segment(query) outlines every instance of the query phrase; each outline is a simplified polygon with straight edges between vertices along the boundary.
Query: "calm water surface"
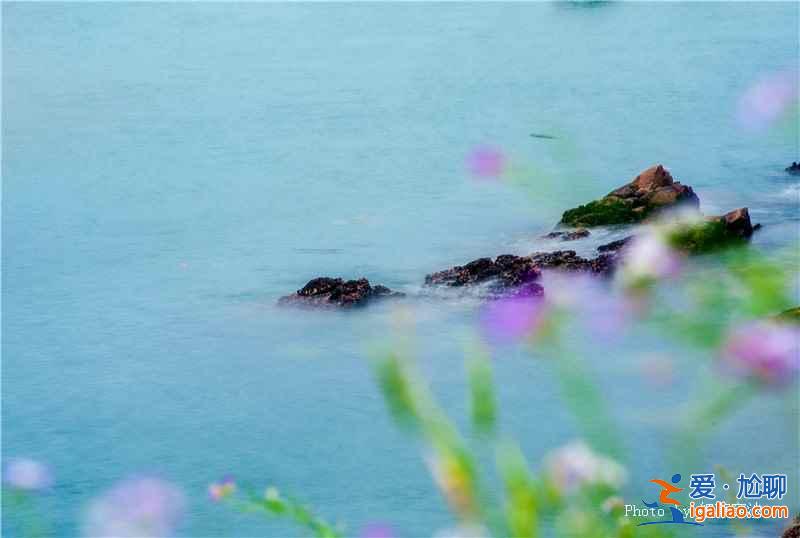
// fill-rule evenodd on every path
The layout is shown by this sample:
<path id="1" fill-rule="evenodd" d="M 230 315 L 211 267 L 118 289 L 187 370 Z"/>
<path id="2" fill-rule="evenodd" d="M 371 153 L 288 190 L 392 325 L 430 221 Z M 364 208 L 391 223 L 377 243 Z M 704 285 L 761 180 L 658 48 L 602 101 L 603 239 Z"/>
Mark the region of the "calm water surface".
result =
<path id="1" fill-rule="evenodd" d="M 234 515 L 205 500 L 206 484 L 229 472 L 259 488 L 273 483 L 319 507 L 324 517 L 347 522 L 352 534 L 370 520 L 392 521 L 404 536 L 424 536 L 450 522 L 415 446 L 390 423 L 368 367 L 369 349 L 392 338 L 392 304 L 346 313 L 313 313 L 276 310 L 274 300 L 320 274 L 366 277 L 412 294 L 404 303 L 415 316 L 420 363 L 446 408 L 464 422 L 463 348 L 473 337 L 475 298 L 418 296 L 425 273 L 482 256 L 555 247 L 539 239 L 568 207 L 606 193 L 656 161 L 668 165 L 676 178 L 694 186 L 709 214 L 745 205 L 765 227 L 754 243 L 765 251 L 786 248 L 797 240 L 799 186 L 782 169 L 799 156 L 796 132 L 745 133 L 733 118 L 739 97 L 760 75 L 798 65 L 798 4 L 380 4 L 364 5 L 194 4 L 3 4 L 3 455 L 28 455 L 51 463 L 59 479 L 49 513 L 60 536 L 77 534 L 81 508 L 91 496 L 131 473 L 155 472 L 184 486 L 190 498 L 190 514 L 181 531 L 184 536 L 286 536 L 290 527 Z M 637 334 L 624 344 L 625 353 L 586 354 L 624 431 L 631 472 L 630 502 L 637 502 L 647 478 L 671 474 L 662 457 L 676 421 L 664 406 L 703 394 L 693 379 L 697 362 L 680 350 L 676 383 L 656 389 L 643 383 L 637 357 L 670 351 Z M 715 433 L 702 461 L 748 472 L 788 471 L 791 506 L 799 505 L 797 407 L 790 397 L 760 399 Z M 495 361 L 505 428 L 517 434 L 531 462 L 578 435 L 545 363 L 511 348 Z M 529 181 L 529 188 L 475 183 L 465 174 L 464 157 L 473 146 L 488 143 L 502 148 Z M 602 231 L 581 248 L 589 250 L 609 236 Z M 725 536 L 724 529 L 707 526 L 703 536 Z M 556 134 L 556 141 L 532 138 L 531 133 Z"/>

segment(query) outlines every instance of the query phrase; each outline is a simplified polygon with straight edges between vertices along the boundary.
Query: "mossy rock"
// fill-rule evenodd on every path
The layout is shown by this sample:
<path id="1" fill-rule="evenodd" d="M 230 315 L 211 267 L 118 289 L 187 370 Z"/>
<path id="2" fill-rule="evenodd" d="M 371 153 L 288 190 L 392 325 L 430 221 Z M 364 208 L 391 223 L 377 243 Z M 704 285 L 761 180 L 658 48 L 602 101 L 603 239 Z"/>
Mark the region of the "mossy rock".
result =
<path id="1" fill-rule="evenodd" d="M 742 244 L 747 241 L 741 236 L 731 233 L 724 221 L 713 220 L 701 223 L 685 226 L 669 234 L 669 243 L 675 248 L 691 254 L 699 254 L 714 251 L 719 249 Z"/>
<path id="2" fill-rule="evenodd" d="M 562 215 L 561 224 L 578 227 L 596 226 L 620 224 L 627 224 L 639 222 L 645 218 L 649 212 L 646 207 L 636 209 L 632 204 L 626 203 L 615 197 L 606 197 L 566 211 Z"/>
<path id="3" fill-rule="evenodd" d="M 777 315 L 776 318 L 778 321 L 795 324 L 800 324 L 800 307 L 795 307 L 784 311 Z"/>

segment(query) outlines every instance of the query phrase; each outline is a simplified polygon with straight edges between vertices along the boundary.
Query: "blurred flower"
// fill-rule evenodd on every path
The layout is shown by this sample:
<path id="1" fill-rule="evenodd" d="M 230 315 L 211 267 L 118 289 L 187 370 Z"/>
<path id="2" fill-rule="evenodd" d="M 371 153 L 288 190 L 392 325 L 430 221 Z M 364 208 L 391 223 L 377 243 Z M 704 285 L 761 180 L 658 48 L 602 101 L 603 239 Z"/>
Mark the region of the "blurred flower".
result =
<path id="1" fill-rule="evenodd" d="M 584 443 L 580 441 L 575 441 L 557 450 L 546 458 L 545 462 L 546 472 L 554 485 L 562 494 L 573 493 L 585 485 L 593 485 L 602 484 L 616 488 L 621 486 L 626 480 L 626 471 L 620 464 L 609 458 L 595 453 Z"/>
<path id="2" fill-rule="evenodd" d="M 615 292 L 607 284 L 597 277 L 585 274 L 553 273 L 545 275 L 543 284 L 546 290 L 546 301 L 554 307 L 574 315 L 591 336 L 606 340 L 612 340 L 623 333 L 636 311 L 636 306 L 629 297 Z"/>
<path id="3" fill-rule="evenodd" d="M 761 78 L 748 88 L 739 100 L 737 115 L 739 123 L 746 128 L 754 130 L 762 130 L 768 127 L 783 116 L 790 108 L 798 103 L 798 75 L 796 71 L 788 70 L 767 75 Z"/>
<path id="4" fill-rule="evenodd" d="M 52 474 L 47 466 L 37 461 L 27 458 L 16 458 L 11 460 L 7 463 L 3 472 L 3 483 L 12 488 L 28 491 L 35 491 L 49 488 L 53 482 Z"/>
<path id="5" fill-rule="evenodd" d="M 280 499 L 280 494 L 276 487 L 270 486 L 265 491 L 264 496 L 265 500 L 276 501 Z"/>
<path id="6" fill-rule="evenodd" d="M 474 495 L 474 486 L 472 473 L 466 462 L 451 450 L 444 449 L 426 458 L 430 470 L 438 487 L 443 493 L 454 511 L 460 515 L 469 518 L 477 512 L 477 504 Z"/>
<path id="7" fill-rule="evenodd" d="M 668 245 L 661 234 L 652 231 L 633 238 L 629 247 L 625 249 L 620 272 L 623 283 L 628 286 L 636 288 L 661 279 L 673 277 L 680 273 L 683 265 L 683 256 Z"/>
<path id="8" fill-rule="evenodd" d="M 236 490 L 236 486 L 235 482 L 231 476 L 225 476 L 222 481 L 213 483 L 208 486 L 209 497 L 214 501 L 217 502 L 233 494 Z"/>
<path id="9" fill-rule="evenodd" d="M 480 325 L 485 336 L 490 343 L 497 344 L 511 343 L 522 339 L 535 333 L 541 325 L 545 315 L 544 308 L 545 303 L 541 297 L 514 296 L 486 302 L 480 314 Z"/>
<path id="10" fill-rule="evenodd" d="M 84 528 L 84 535 L 91 537 L 163 537 L 171 535 L 183 514 L 185 506 L 184 494 L 175 486 L 157 478 L 141 477 L 128 479 L 119 483 L 102 496 L 92 501 L 87 512 Z"/>
<path id="11" fill-rule="evenodd" d="M 506 163 L 506 159 L 503 153 L 498 149 L 488 146 L 480 146 L 473 149 L 467 156 L 467 166 L 471 174 L 475 177 L 481 179 L 496 179 L 500 177 L 504 171 Z"/>
<path id="12" fill-rule="evenodd" d="M 789 383 L 796 377 L 800 368 L 800 328 L 788 325 L 765 322 L 752 322 L 735 327 L 729 335 L 723 350 L 723 357 L 727 365 L 731 367 L 735 373 L 774 385 Z"/>
<path id="13" fill-rule="evenodd" d="M 392 538 L 396 535 L 393 530 L 389 525 L 382 523 L 370 523 L 362 529 L 360 536 L 363 538 Z"/>

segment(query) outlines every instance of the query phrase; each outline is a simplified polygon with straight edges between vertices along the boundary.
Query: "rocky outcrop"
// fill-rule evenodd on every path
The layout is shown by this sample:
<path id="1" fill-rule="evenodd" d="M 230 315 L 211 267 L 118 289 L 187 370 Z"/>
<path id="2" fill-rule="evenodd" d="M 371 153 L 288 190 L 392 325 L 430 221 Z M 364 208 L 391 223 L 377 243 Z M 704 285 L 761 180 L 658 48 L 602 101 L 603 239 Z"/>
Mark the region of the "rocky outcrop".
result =
<path id="1" fill-rule="evenodd" d="M 789 527 L 786 528 L 780 538 L 800 538 L 800 513 L 794 519 Z"/>
<path id="2" fill-rule="evenodd" d="M 575 251 L 569 250 L 542 253 L 534 253 L 530 257 L 535 267 L 542 270 L 546 269 L 573 272 L 586 272 L 601 275 L 608 275 L 612 273 L 615 267 L 617 258 L 616 253 L 606 253 L 594 258 L 588 259 L 577 255 Z"/>
<path id="3" fill-rule="evenodd" d="M 293 293 L 279 299 L 279 304 L 284 305 L 318 307 L 347 307 L 362 306 L 375 299 L 389 297 L 399 297 L 405 294 L 393 291 L 385 286 L 379 285 L 372 286 L 366 278 L 345 281 L 341 278 L 319 277 L 311 280 L 302 288 Z"/>
<path id="4" fill-rule="evenodd" d="M 670 242 L 673 247 L 691 254 L 699 254 L 713 251 L 718 249 L 745 243 L 752 236 L 754 229 L 747 208 L 740 208 L 720 216 L 707 217 L 703 222 L 679 226 L 669 237 Z"/>
<path id="5" fill-rule="evenodd" d="M 529 257 L 506 254 L 499 256 L 493 260 L 489 258 L 480 258 L 463 265 L 430 274 L 425 277 L 425 285 L 442 285 L 454 287 L 478 284 L 491 281 L 495 281 L 498 287 L 505 288 L 513 288 L 529 282 L 533 282 L 539 278 L 540 272 Z"/>
<path id="6" fill-rule="evenodd" d="M 616 252 L 620 250 L 628 244 L 635 238 L 631 235 L 618 240 L 613 241 L 602 245 L 598 246 L 596 250 L 601 253 L 612 252 Z"/>
<path id="7" fill-rule="evenodd" d="M 659 164 L 644 171 L 629 183 L 617 189 L 600 199 L 564 212 L 561 221 L 563 225 L 588 227 L 604 225 L 626 224 L 639 222 L 658 213 L 664 209 L 684 205 L 695 209 L 699 208 L 699 199 L 691 187 L 675 181 L 667 169 Z"/>
<path id="8" fill-rule="evenodd" d="M 796 162 L 793 162 L 789 167 L 785 168 L 785 171 L 793 175 L 800 175 L 800 163 Z"/>
<path id="9" fill-rule="evenodd" d="M 579 256 L 572 250 L 535 253 L 529 256 L 501 255 L 494 259 L 488 258 L 481 258 L 461 266 L 457 266 L 427 275 L 425 279 L 425 286 L 437 285 L 453 287 L 467 286 L 488 283 L 490 292 L 508 294 L 536 295 L 541 294 L 541 287 L 535 282 L 539 279 L 542 270 L 556 270 L 576 272 L 587 272 L 600 275 L 607 275 L 613 271 L 616 260 L 616 253 L 603 254 L 593 259 L 587 259 Z"/>
<path id="10" fill-rule="evenodd" d="M 590 235 L 590 231 L 585 228 L 579 228 L 573 231 L 553 231 L 541 237 L 547 239 L 559 239 L 563 241 L 571 241 L 587 237 Z"/>

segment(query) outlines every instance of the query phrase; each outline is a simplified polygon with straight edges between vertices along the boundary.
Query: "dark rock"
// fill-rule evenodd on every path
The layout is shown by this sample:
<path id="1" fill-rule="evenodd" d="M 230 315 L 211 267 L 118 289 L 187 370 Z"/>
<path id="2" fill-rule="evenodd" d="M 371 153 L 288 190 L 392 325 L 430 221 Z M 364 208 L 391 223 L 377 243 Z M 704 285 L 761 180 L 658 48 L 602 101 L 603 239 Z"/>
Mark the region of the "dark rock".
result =
<path id="1" fill-rule="evenodd" d="M 617 189 L 600 199 L 564 212 L 560 223 L 567 225 L 589 227 L 593 226 L 636 223 L 654 215 L 666 208 L 675 207 L 680 205 L 699 209 L 699 199 L 690 186 L 674 181 L 669 171 L 661 165 L 656 165 L 644 171 L 629 183 Z"/>
<path id="2" fill-rule="evenodd" d="M 704 222 L 682 226 L 671 233 L 669 239 L 672 246 L 691 254 L 699 254 L 745 243 L 752 235 L 753 229 L 747 208 L 740 208 L 720 216 L 706 217 Z"/>
<path id="3" fill-rule="evenodd" d="M 791 525 L 787 528 L 785 530 L 781 536 L 781 538 L 800 538 L 800 513 L 794 519 Z"/>
<path id="4" fill-rule="evenodd" d="M 425 279 L 425 285 L 444 285 L 454 287 L 476 284 L 496 280 L 499 287 L 516 287 L 528 282 L 536 280 L 540 275 L 539 271 L 535 268 L 530 258 L 506 254 L 499 256 L 494 260 L 490 258 L 481 258 L 460 266 L 427 275 Z"/>
<path id="5" fill-rule="evenodd" d="M 590 231 L 585 228 L 579 228 L 573 231 L 557 231 L 551 232 L 543 236 L 543 238 L 548 239 L 560 239 L 563 241 L 570 241 L 579 239 L 587 237 L 590 235 Z"/>
<path id="6" fill-rule="evenodd" d="M 614 253 L 604 254 L 592 259 L 588 259 L 577 255 L 575 251 L 569 250 L 543 253 L 535 253 L 531 255 L 531 259 L 536 267 L 540 269 L 553 269 L 572 272 L 588 272 L 600 275 L 607 275 L 611 273 L 615 267 L 616 261 L 616 256 Z"/>
<path id="7" fill-rule="evenodd" d="M 285 296 L 279 299 L 279 304 L 286 305 L 322 307 L 342 307 L 361 306 L 374 299 L 384 297 L 396 297 L 403 296 L 403 293 L 393 291 L 382 285 L 371 286 L 368 280 L 364 278 L 345 281 L 340 278 L 320 277 L 311 280 L 302 288 L 293 294 Z"/>
<path id="8" fill-rule="evenodd" d="M 617 252 L 629 243 L 635 236 L 627 236 L 627 237 L 604 244 L 597 247 L 597 251 L 602 253 L 605 252 Z"/>
<path id="9" fill-rule="evenodd" d="M 800 163 L 796 162 L 793 162 L 790 166 L 785 169 L 785 171 L 793 175 L 799 175 L 800 173 Z"/>

